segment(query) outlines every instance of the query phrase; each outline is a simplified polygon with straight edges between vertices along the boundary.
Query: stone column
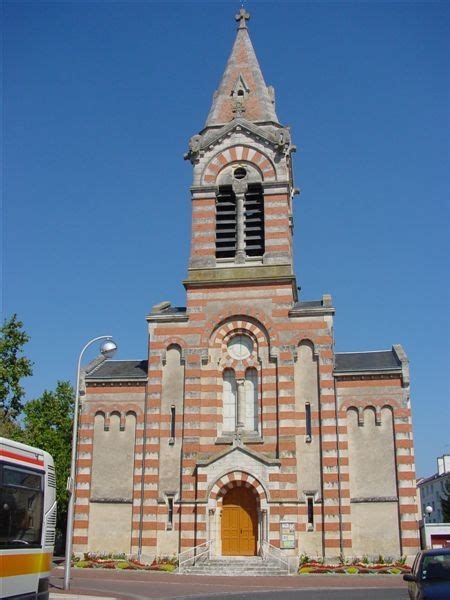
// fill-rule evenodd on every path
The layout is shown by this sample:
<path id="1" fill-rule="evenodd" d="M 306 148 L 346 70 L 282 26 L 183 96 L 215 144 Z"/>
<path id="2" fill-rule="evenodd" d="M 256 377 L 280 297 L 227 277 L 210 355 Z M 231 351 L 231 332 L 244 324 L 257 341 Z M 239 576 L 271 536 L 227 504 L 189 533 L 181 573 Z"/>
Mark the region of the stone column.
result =
<path id="1" fill-rule="evenodd" d="M 236 194 L 237 210 L 237 232 L 236 263 L 241 264 L 245 263 L 245 217 L 244 213 L 245 203 L 245 193 Z"/>
<path id="2" fill-rule="evenodd" d="M 248 188 L 247 177 L 245 170 L 244 171 L 244 178 L 234 179 L 232 186 L 236 197 L 236 221 L 237 219 L 236 228 L 236 255 L 235 262 L 238 264 L 244 264 L 246 256 L 245 251 L 245 194 Z"/>

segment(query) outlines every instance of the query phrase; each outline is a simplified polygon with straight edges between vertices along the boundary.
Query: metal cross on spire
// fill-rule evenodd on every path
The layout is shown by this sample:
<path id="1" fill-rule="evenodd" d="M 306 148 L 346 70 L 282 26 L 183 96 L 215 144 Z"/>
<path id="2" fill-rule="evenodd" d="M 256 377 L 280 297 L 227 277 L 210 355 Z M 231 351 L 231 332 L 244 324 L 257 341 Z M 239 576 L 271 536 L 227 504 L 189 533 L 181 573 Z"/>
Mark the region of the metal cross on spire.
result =
<path id="1" fill-rule="evenodd" d="M 250 14 L 246 11 L 244 7 L 242 6 L 239 12 L 240 13 L 235 16 L 236 21 L 238 21 L 239 25 L 238 29 L 247 29 L 246 20 L 247 22 L 250 18 Z"/>

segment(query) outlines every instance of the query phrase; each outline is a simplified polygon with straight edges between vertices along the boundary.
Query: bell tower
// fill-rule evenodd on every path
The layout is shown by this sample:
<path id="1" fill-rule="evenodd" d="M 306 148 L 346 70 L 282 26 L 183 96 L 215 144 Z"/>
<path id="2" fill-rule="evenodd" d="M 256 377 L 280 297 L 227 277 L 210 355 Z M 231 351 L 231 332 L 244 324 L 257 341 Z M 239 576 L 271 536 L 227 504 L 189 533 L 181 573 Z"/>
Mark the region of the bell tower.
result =
<path id="1" fill-rule="evenodd" d="M 185 156 L 193 164 L 192 207 L 192 236 L 188 275 L 184 283 L 188 291 L 203 286 L 227 286 L 258 284 L 290 284 L 292 289 L 292 303 L 296 301 L 297 289 L 293 272 L 292 247 L 292 198 L 296 191 L 293 185 L 291 156 L 295 149 L 291 142 L 290 130 L 280 123 L 276 114 L 274 89 L 266 84 L 250 38 L 247 25 L 250 15 L 242 7 L 236 18 L 238 25 L 236 38 L 218 89 L 214 94 L 211 108 L 204 128 L 190 139 L 188 151 Z"/>

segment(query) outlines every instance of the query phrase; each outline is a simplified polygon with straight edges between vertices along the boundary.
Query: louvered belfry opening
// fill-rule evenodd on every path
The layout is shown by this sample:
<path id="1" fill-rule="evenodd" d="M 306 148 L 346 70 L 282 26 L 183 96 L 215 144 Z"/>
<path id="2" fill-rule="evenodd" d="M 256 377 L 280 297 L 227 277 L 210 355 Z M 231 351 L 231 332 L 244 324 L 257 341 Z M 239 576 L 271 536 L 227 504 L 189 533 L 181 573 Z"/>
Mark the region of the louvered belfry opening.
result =
<path id="1" fill-rule="evenodd" d="M 246 255 L 256 257 L 264 255 L 264 202 L 263 189 L 261 183 L 249 183 L 247 192 L 245 195 L 245 241 Z"/>
<path id="2" fill-rule="evenodd" d="M 237 235 L 237 225 L 236 202 L 236 198 L 231 185 L 220 186 L 216 197 L 216 258 L 234 258 L 236 253 Z"/>
<path id="3" fill-rule="evenodd" d="M 216 259 L 235 259 L 237 248 L 237 222 L 240 217 L 244 225 L 245 245 L 245 254 L 249 257 L 258 257 L 263 256 L 265 248 L 264 231 L 264 198 L 262 185 L 258 183 L 249 183 L 245 195 L 243 215 L 238 215 L 236 197 L 231 185 L 220 185 L 216 198 Z"/>

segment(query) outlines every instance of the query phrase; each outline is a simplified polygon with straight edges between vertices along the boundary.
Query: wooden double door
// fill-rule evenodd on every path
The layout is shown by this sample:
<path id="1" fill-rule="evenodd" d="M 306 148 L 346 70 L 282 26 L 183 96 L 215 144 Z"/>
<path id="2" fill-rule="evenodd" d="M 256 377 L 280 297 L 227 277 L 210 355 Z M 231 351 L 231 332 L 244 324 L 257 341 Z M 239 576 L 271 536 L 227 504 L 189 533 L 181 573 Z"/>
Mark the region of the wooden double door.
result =
<path id="1" fill-rule="evenodd" d="M 234 487 L 223 497 L 223 503 L 221 525 L 222 555 L 229 556 L 252 556 L 256 555 L 257 547 L 257 538 L 258 524 L 256 498 L 250 489 L 243 487 Z"/>

